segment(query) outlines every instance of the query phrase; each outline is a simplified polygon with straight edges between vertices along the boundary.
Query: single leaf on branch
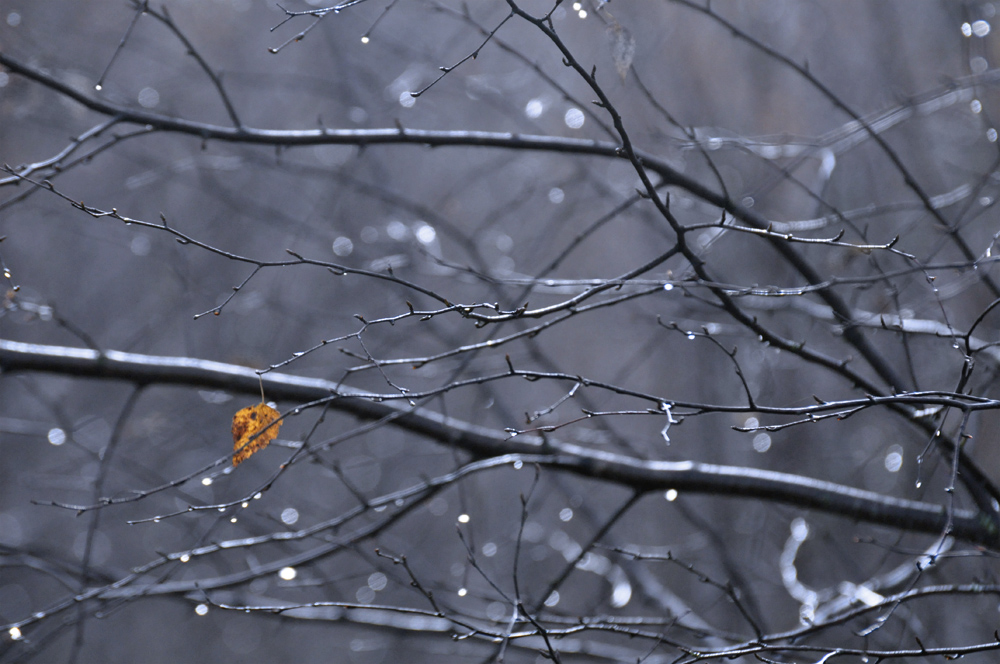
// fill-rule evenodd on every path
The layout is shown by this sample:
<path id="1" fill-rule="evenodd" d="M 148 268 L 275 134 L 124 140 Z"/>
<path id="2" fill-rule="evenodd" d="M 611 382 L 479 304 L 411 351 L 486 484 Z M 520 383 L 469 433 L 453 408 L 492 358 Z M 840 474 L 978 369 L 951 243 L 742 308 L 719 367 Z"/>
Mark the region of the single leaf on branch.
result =
<path id="1" fill-rule="evenodd" d="M 264 403 L 259 403 L 239 410 L 234 415 L 232 425 L 232 431 L 234 443 L 233 466 L 237 466 L 258 451 L 266 447 L 277 435 L 282 423 L 278 411 Z"/>

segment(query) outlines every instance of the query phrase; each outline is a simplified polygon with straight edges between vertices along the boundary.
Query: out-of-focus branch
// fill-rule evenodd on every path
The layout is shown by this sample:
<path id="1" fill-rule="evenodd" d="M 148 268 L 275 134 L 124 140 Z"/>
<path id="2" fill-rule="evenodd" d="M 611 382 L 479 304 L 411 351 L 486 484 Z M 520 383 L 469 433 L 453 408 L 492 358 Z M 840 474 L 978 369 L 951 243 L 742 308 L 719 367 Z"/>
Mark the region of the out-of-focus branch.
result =
<path id="1" fill-rule="evenodd" d="M 391 418 L 392 424 L 480 457 L 514 454 L 532 455 L 542 465 L 627 486 L 638 491 L 673 490 L 774 501 L 902 529 L 939 534 L 949 525 L 947 506 L 902 499 L 798 475 L 744 467 L 715 465 L 690 461 L 653 461 L 592 449 L 554 439 L 525 435 L 510 439 L 505 434 L 424 409 L 393 402 L 373 401 L 370 394 L 324 380 L 271 372 L 262 376 L 267 394 L 273 399 L 303 402 L 334 398 L 329 407 L 365 419 Z M 185 357 L 170 357 L 32 344 L 0 340 L 0 372 L 38 371 L 92 378 L 121 380 L 139 384 L 180 384 L 256 394 L 261 390 L 257 371 L 246 367 Z M 951 534 L 958 538 L 991 548 L 1000 548 L 1000 540 L 987 515 L 968 510 L 954 510 Z"/>

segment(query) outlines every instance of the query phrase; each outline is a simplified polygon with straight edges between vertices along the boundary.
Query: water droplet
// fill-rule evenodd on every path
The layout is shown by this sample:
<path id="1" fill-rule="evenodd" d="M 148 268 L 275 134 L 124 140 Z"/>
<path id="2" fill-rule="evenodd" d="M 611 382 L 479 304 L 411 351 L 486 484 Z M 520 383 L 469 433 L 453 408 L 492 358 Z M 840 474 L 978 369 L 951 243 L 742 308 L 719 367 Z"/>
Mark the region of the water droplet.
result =
<path id="1" fill-rule="evenodd" d="M 579 108 L 571 107 L 564 113 L 564 122 L 568 128 L 577 129 L 582 127 L 585 121 L 585 115 Z"/>

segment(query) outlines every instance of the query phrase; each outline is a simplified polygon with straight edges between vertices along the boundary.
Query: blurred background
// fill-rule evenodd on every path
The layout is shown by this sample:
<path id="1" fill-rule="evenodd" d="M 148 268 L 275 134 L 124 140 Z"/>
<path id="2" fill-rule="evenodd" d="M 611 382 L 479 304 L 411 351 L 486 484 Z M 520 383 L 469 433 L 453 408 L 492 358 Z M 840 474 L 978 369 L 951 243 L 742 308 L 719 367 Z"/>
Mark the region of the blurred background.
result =
<path id="1" fill-rule="evenodd" d="M 613 155 L 621 141 L 608 110 L 539 27 L 498 1 L 366 0 L 335 13 L 291 16 L 264 0 L 153 1 L 145 14 L 126 1 L 0 2 L 0 52 L 66 87 L 0 69 L 0 248 L 4 269 L 0 339 L 85 349 L 206 360 L 324 380 L 407 404 L 406 394 L 435 392 L 413 404 L 514 440 L 538 434 L 640 460 L 695 461 L 777 471 L 963 509 L 976 507 L 963 489 L 946 495 L 953 469 L 925 430 L 888 407 L 843 418 L 767 431 L 803 417 L 763 414 L 746 408 L 748 391 L 759 406 L 804 407 L 871 391 L 848 376 L 769 342 L 723 308 L 689 259 L 678 253 L 576 307 L 481 325 L 442 301 L 485 315 L 557 305 L 646 264 L 676 247 L 679 235 L 647 197 L 631 162 Z M 919 586 L 996 582 L 996 564 L 988 551 L 774 501 L 631 487 L 530 465 L 499 465 L 393 500 L 394 493 L 444 477 L 475 460 L 459 447 L 389 424 L 284 399 L 279 440 L 233 470 L 228 460 L 234 411 L 260 399 L 242 387 L 107 380 L 56 369 L 0 373 L 0 647 L 2 661 L 542 661 L 553 647 L 565 661 L 675 662 L 683 646 L 710 651 L 818 622 L 877 597 Z M 516 5 L 532 15 L 550 14 L 550 27 L 586 73 L 593 66 L 635 149 L 714 193 L 715 199 L 648 171 L 710 278 L 771 333 L 845 365 L 884 392 L 933 389 L 996 399 L 998 182 L 995 4 L 990 2 L 540 2 Z M 947 594 L 871 613 L 803 639 L 816 652 L 767 654 L 782 661 L 815 661 L 831 648 L 927 649 L 993 642 L 999 603 L 989 594 Z M 88 109 L 70 93 L 157 118 L 278 131 L 428 129 L 439 133 L 437 147 L 399 140 L 374 144 L 359 133 L 338 140 L 216 140 L 159 123 L 115 122 L 115 115 Z M 844 337 L 845 325 L 769 239 L 739 230 L 721 200 L 770 222 L 772 232 L 826 242 L 788 243 L 851 308 L 854 324 L 905 384 L 890 386 Z M 946 436 L 972 436 L 962 449 L 991 480 L 998 462 L 995 410 L 930 415 Z M 535 629 L 515 606 L 565 637 L 492 638 Z M 530 381 L 502 374 L 510 368 L 563 375 Z M 147 224 L 85 214 L 67 199 Z M 305 607 L 281 614 L 227 610 L 225 607 Z M 107 496 L 130 499 L 84 512 L 47 503 L 91 507 Z M 943 554 L 932 569 L 916 572 L 928 548 Z M 495 132 L 504 140 L 475 140 L 458 132 Z M 205 246 L 181 243 L 158 224 L 174 229 Z M 542 149 L 529 149 L 517 137 L 548 138 Z M 64 198 L 20 178 L 49 182 Z M 578 631 L 581 620 L 601 621 L 601 628 Z M 323 7 L 295 0 L 287 11 Z"/>

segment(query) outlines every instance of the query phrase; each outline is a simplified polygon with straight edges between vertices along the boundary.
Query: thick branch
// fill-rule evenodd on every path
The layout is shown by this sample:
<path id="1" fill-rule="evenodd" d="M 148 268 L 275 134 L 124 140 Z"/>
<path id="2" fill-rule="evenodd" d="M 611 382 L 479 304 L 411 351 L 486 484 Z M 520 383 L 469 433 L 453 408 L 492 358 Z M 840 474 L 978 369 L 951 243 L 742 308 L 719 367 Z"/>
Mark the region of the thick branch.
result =
<path id="1" fill-rule="evenodd" d="M 948 525 L 948 510 L 944 505 L 902 499 L 807 477 L 760 469 L 693 462 L 652 461 L 582 447 L 570 443 L 525 435 L 510 439 L 504 434 L 420 408 L 411 408 L 402 403 L 370 400 L 373 395 L 324 380 L 270 372 L 262 377 L 268 396 L 281 400 L 305 402 L 335 397 L 329 407 L 363 419 L 392 418 L 390 423 L 482 458 L 506 454 L 532 455 L 531 461 L 588 477 L 617 483 L 640 491 L 675 490 L 775 501 L 878 524 L 934 534 L 942 533 Z M 22 343 L 0 339 L 0 372 L 34 371 L 128 381 L 137 384 L 178 384 L 256 394 L 260 389 L 257 371 L 246 367 L 184 357 L 169 357 Z M 985 514 L 959 509 L 953 513 L 953 534 L 962 539 L 992 548 L 1000 548 L 1000 539 Z"/>

